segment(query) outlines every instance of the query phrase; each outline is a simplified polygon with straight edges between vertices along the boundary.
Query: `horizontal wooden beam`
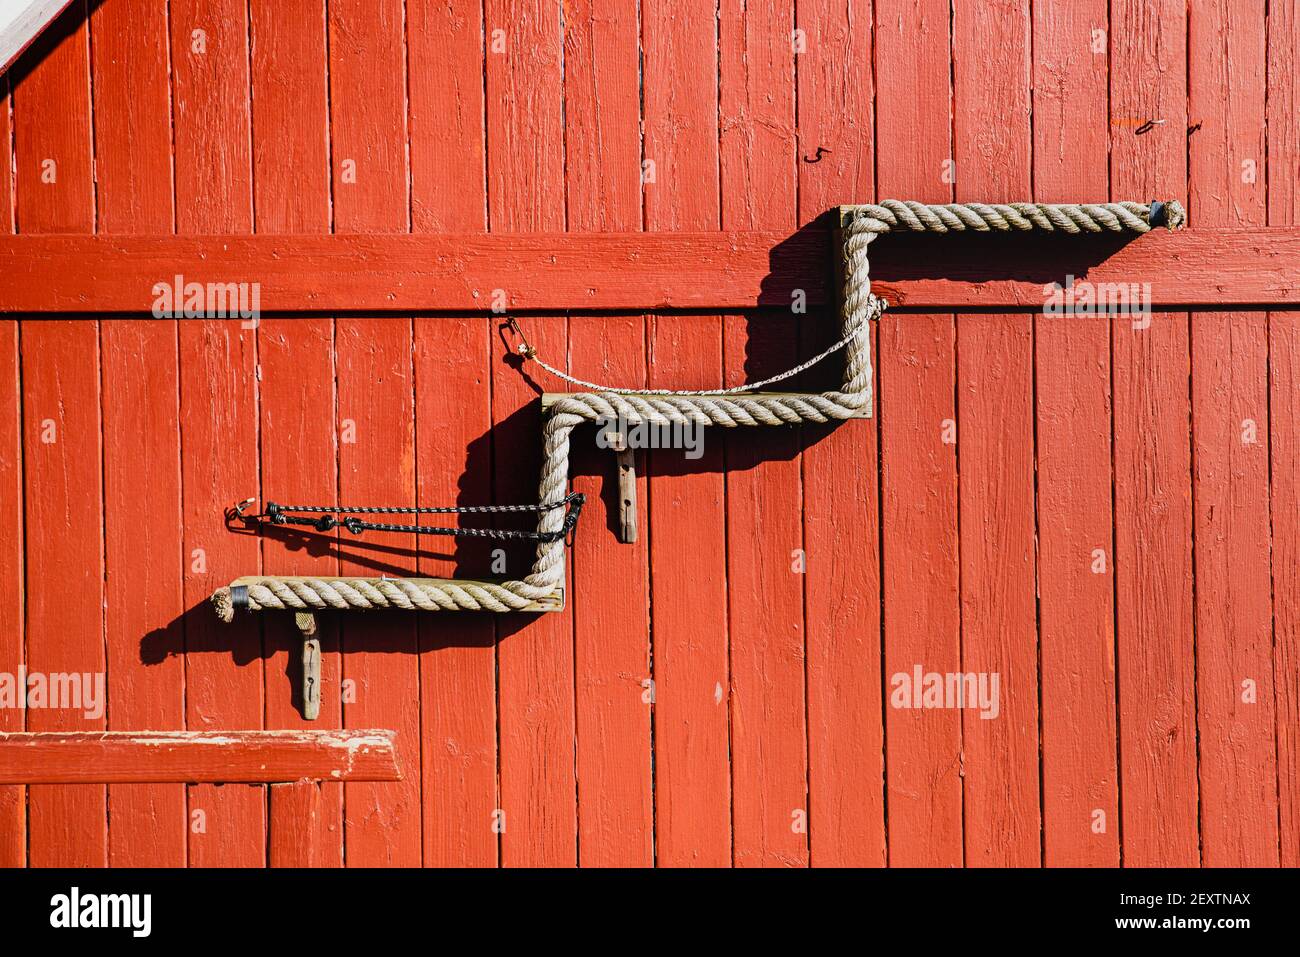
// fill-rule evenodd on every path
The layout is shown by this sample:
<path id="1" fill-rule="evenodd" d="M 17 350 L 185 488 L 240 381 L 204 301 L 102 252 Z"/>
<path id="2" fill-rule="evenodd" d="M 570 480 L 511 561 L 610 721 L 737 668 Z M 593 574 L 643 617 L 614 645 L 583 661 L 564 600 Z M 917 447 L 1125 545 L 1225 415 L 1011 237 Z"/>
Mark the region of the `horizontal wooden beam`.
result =
<path id="1" fill-rule="evenodd" d="M 338 731 L 119 732 L 0 734 L 0 784 L 145 783 L 272 783 L 305 780 L 354 781 L 396 781 L 401 779 L 394 746 L 394 732 L 386 730 L 348 730 Z"/>
<path id="2" fill-rule="evenodd" d="M 147 237 L 0 236 L 0 313 L 147 313 L 166 306 L 183 315 L 185 301 L 164 302 L 164 289 L 191 283 L 205 291 L 204 309 L 238 312 L 238 284 L 244 284 L 244 306 L 265 313 L 568 311 L 738 310 L 762 306 L 790 308 L 801 295 L 813 306 L 831 300 L 832 242 L 829 230 L 809 227 L 793 235 L 770 232 L 560 234 Z M 872 245 L 872 273 L 876 291 L 896 307 L 924 309 L 1041 308 L 1057 283 L 1073 279 L 1164 307 L 1300 305 L 1300 228 L 1156 231 L 1144 236 L 888 235 Z"/>

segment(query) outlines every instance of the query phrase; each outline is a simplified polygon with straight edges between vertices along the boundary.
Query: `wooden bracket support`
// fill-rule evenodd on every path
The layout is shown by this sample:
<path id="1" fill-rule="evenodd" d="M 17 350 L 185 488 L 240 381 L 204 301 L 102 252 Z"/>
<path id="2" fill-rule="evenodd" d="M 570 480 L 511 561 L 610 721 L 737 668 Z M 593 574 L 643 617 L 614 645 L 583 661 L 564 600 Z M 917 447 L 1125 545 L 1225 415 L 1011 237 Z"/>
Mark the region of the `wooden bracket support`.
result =
<path id="1" fill-rule="evenodd" d="M 314 612 L 297 612 L 295 616 L 295 622 L 303 638 L 302 655 L 302 715 L 305 720 L 317 720 L 320 711 L 321 655 L 317 624 Z"/>
<path id="2" fill-rule="evenodd" d="M 635 543 L 637 539 L 637 517 L 635 451 L 629 447 L 623 432 L 615 432 L 610 435 L 610 448 L 615 450 L 618 472 L 620 531 L 620 541 L 628 544 Z"/>

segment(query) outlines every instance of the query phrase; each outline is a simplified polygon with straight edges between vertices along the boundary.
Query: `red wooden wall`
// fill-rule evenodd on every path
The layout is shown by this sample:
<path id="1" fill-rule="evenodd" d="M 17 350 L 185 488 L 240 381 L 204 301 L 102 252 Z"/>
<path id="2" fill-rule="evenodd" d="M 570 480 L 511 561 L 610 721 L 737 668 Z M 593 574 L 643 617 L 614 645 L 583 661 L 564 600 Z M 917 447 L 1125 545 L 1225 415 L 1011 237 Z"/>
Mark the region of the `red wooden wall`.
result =
<path id="1" fill-rule="evenodd" d="M 573 486 L 590 496 L 572 554 L 568 610 L 547 616 L 323 616 L 325 697 L 318 727 L 386 727 L 398 731 L 403 783 L 325 785 L 320 841 L 329 865 L 1295 865 L 1300 853 L 1300 313 L 1200 311 L 1108 320 L 1013 314 L 889 314 L 879 323 L 877 418 L 836 427 L 706 434 L 705 456 L 642 455 L 640 542 L 621 546 L 610 528 L 610 455 L 576 444 Z M 464 232 L 799 229 L 836 204 L 894 196 L 931 202 L 1180 198 L 1197 226 L 1290 225 L 1300 217 L 1300 3 L 1252 0 L 122 0 L 79 1 L 0 81 L 0 228 L 21 233 Z M 97 723 L 63 711 L 0 711 L 0 730 L 279 728 L 304 726 L 291 702 L 295 632 L 281 616 L 219 624 L 204 603 L 212 588 L 247 573 L 487 574 L 492 555 L 483 543 L 346 537 L 323 547 L 230 533 L 221 510 L 244 496 L 360 504 L 516 503 L 535 499 L 540 449 L 538 385 L 510 363 L 494 316 L 345 316 L 231 320 L 0 318 L 0 671 L 107 671 L 108 710 Z M 263 865 L 270 831 L 296 812 L 257 786 L 166 785 L 0 787 L 0 862 L 10 865 Z M 709 387 L 768 375 L 831 340 L 832 316 L 765 314 L 559 315 L 528 320 L 532 344 L 582 378 L 658 387 Z M 999 673 L 1001 715 L 890 707 L 891 675 L 924 669 Z M 509 547 L 508 573 L 525 572 L 530 549 Z"/>

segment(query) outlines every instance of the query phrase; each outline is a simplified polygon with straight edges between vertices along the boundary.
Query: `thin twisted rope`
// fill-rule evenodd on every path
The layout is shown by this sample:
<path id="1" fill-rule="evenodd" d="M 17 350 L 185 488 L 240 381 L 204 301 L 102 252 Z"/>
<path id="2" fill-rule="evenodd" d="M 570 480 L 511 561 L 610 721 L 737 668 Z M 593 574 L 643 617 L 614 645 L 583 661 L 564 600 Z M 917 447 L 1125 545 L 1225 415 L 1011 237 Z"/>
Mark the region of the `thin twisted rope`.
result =
<path id="1" fill-rule="evenodd" d="M 543 463 L 539 485 L 539 533 L 559 532 L 564 518 L 560 505 L 567 493 L 570 432 L 582 422 L 618 418 L 628 425 L 714 425 L 726 428 L 836 421 L 854 417 L 871 405 L 873 373 L 870 350 L 870 319 L 878 317 L 885 304 L 871 294 L 869 246 L 878 235 L 892 231 L 1039 231 L 1066 233 L 1149 232 L 1152 207 L 1130 202 L 1095 204 L 961 204 L 929 205 L 913 202 L 889 201 L 856 207 L 843 228 L 842 339 L 823 354 L 783 375 L 732 389 L 689 392 L 603 388 L 558 397 L 543 426 Z M 311 610 L 330 608 L 508 611 L 538 609 L 561 593 L 565 576 L 565 546 L 562 539 L 539 543 L 531 573 L 523 579 L 493 584 L 445 580 L 415 583 L 401 579 L 261 579 L 248 587 L 248 607 Z M 800 372 L 840 348 L 845 349 L 846 367 L 840 391 L 757 396 L 743 393 Z M 224 621 L 234 618 L 231 590 L 220 588 L 211 601 Z M 1181 206 L 1174 202 L 1165 205 L 1165 223 L 1172 231 L 1186 220 Z M 543 367 L 564 379 L 591 386 L 543 363 Z"/>

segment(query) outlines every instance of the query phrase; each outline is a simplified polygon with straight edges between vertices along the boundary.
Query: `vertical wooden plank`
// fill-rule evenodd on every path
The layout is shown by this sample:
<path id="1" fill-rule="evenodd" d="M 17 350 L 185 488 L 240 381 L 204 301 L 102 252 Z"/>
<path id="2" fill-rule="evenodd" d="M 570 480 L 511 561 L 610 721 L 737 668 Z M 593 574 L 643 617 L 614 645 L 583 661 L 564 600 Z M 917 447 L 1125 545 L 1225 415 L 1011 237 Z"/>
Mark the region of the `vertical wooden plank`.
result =
<path id="1" fill-rule="evenodd" d="M 332 852 L 328 856 L 321 842 L 327 816 L 322 782 L 303 780 L 295 783 L 271 785 L 270 790 L 272 809 L 269 836 L 269 866 L 280 868 L 293 867 L 302 868 L 320 867 L 332 862 Z"/>
<path id="2" fill-rule="evenodd" d="M 1132 866 L 1189 866 L 1199 863 L 1195 693 L 1195 645 L 1192 616 L 1191 491 L 1188 325 L 1186 315 L 1160 313 L 1145 317 L 1118 316 L 1112 322 L 1118 670 L 1123 863 Z M 1110 36 L 1112 137 L 1111 190 L 1113 198 L 1183 199 L 1186 185 L 1186 10 L 1181 2 L 1140 3 L 1135 0 L 1112 0 Z M 1139 134 L 1135 121 L 1164 120 Z"/>
<path id="3" fill-rule="evenodd" d="M 119 320 L 104 324 L 101 337 L 104 402 L 105 543 L 108 676 L 114 730 L 177 730 L 184 723 L 184 660 L 177 654 L 152 662 L 142 641 L 169 648 L 183 648 L 183 591 L 179 547 L 181 516 L 178 353 L 175 320 Z M 103 233 L 168 233 L 173 227 L 171 112 L 167 52 L 167 8 L 163 0 L 132 0 L 96 8 L 91 16 L 98 220 Z M 184 866 L 186 856 L 185 788 L 178 785 L 116 785 L 108 789 L 110 863 L 115 866 Z M 140 511 L 143 489 L 148 489 L 149 509 Z"/>
<path id="4" fill-rule="evenodd" d="M 1300 516 L 1294 506 L 1300 499 L 1300 312 L 1290 311 L 1269 314 L 1270 398 L 1270 446 L 1272 493 L 1272 545 L 1274 676 L 1276 683 L 1277 761 L 1281 865 L 1288 867 L 1300 866 L 1300 794 L 1292 783 L 1300 779 Z M 1268 224 L 1274 226 L 1291 225 L 1300 220 L 1300 78 L 1300 5 L 1294 0 L 1273 0 L 1269 7 L 1267 83 L 1268 173 Z"/>
<path id="5" fill-rule="evenodd" d="M 236 500 L 259 495 L 256 333 L 234 318 L 180 322 L 180 360 L 182 487 L 186 607 L 196 610 L 185 620 L 187 727 L 192 730 L 258 729 L 264 726 L 262 648 L 258 622 L 248 615 L 227 627 L 208 612 L 205 601 L 214 589 L 239 576 L 260 572 L 260 553 L 256 537 L 230 534 L 223 514 Z M 247 5 L 239 0 L 170 0 L 177 230 L 189 234 L 252 231 Z M 265 795 L 263 787 L 189 787 L 190 863 L 199 866 L 262 866 L 265 862 Z"/>
<path id="6" fill-rule="evenodd" d="M 325 4 L 320 0 L 254 0 L 250 5 L 252 131 L 255 215 L 258 232 L 281 233 L 329 232 L 330 200 Z M 261 377 L 261 484 L 270 499 L 333 504 L 337 493 L 333 320 L 313 318 L 263 320 L 257 331 Z M 301 637 L 290 616 L 272 616 L 264 622 L 267 728 L 341 728 L 341 666 L 336 615 L 316 617 L 321 647 L 321 708 L 317 720 L 308 723 L 301 716 Z M 273 786 L 268 793 L 271 865 L 286 866 L 275 858 L 280 849 L 292 854 L 312 852 L 313 866 L 341 866 L 343 860 L 342 785 L 327 782 L 320 785 Z M 267 574 L 338 574 L 337 556 L 320 536 L 279 534 L 262 538 L 262 567 Z M 300 800 L 309 789 L 314 813 L 306 814 Z M 283 840 L 297 836 L 304 846 L 292 849 Z M 318 829 L 308 836 L 303 829 L 310 824 Z"/>
<path id="7" fill-rule="evenodd" d="M 187 234 L 251 231 L 252 225 L 252 199 L 251 190 L 248 22 L 244 0 L 170 0 L 177 231 Z"/>
<path id="8" fill-rule="evenodd" d="M 884 633 L 887 795 L 889 864 L 899 866 L 954 866 L 963 863 L 960 714 L 950 710 L 897 707 L 900 674 L 910 680 L 915 668 L 943 674 L 961 669 L 958 580 L 955 372 L 955 324 L 951 315 L 886 315 L 879 323 L 879 415 L 881 424 Z M 944 0 L 878 0 L 876 22 L 877 140 L 891 145 L 878 158 L 878 195 L 944 203 L 952 200 L 951 89 L 949 67 L 949 9 Z"/>
<path id="9" fill-rule="evenodd" d="M 0 222 L 0 233 L 11 235 L 14 231 L 14 190 L 13 167 L 14 162 L 12 109 L 9 74 L 0 75 L 0 161 Z"/>
<path id="10" fill-rule="evenodd" d="M 964 769 L 964 824 L 967 865 L 1033 866 L 1041 861 L 1035 525 L 1033 374 L 1033 319 L 1025 314 L 959 316 L 957 323 L 957 388 L 962 631 L 962 672 L 998 689 L 993 707 L 974 708 L 968 700 L 962 713 Z M 1030 25 L 1028 0 L 1001 0 L 993 4 L 956 6 L 953 24 L 956 186 L 957 201 L 1009 202 L 1030 194 Z"/>
<path id="11" fill-rule="evenodd" d="M 1193 468 L 1197 692 L 1202 860 L 1206 866 L 1276 866 L 1279 859 L 1270 554 L 1268 324 L 1264 313 L 1195 312 L 1191 316 Z M 1216 0 L 1189 7 L 1189 122 L 1200 127 L 1190 138 L 1189 214 L 1195 223 L 1218 226 L 1262 226 L 1266 219 L 1265 141 L 1265 24 L 1255 4 L 1234 0 Z"/>
<path id="12" fill-rule="evenodd" d="M 1108 189 L 1107 170 L 1109 142 L 1108 91 L 1109 46 L 1107 34 L 1108 16 L 1107 0 L 1045 0 L 1033 4 L 1032 40 L 1033 178 L 1035 200 L 1042 202 L 1079 202 L 1106 198 Z"/>
<path id="13" fill-rule="evenodd" d="M 597 6 L 596 0 L 572 0 L 565 8 L 565 84 L 566 204 L 569 228 L 576 231 L 614 232 L 638 230 L 641 224 L 641 165 L 638 0 L 607 0 Z"/>
<path id="14" fill-rule="evenodd" d="M 726 690 L 730 687 L 726 605 L 723 443 L 706 432 L 702 458 L 686 465 L 674 455 L 648 455 L 647 519 L 656 691 L 654 714 L 656 825 L 656 861 L 665 866 L 726 866 L 732 861 L 728 704 Z M 719 228 L 717 26 L 714 11 L 660 0 L 642 0 L 647 230 L 711 230 Z M 713 388 L 722 378 L 721 320 L 717 317 L 658 316 L 650 319 L 648 365 L 651 388 Z"/>
<path id="15" fill-rule="evenodd" d="M 727 570 L 730 637 L 734 858 L 736 866 L 804 866 L 808 865 L 806 693 L 803 582 L 795 564 L 804 548 L 798 430 L 734 434 L 724 437 L 727 473 Z M 794 228 L 797 221 L 794 118 L 793 2 L 769 0 L 759 3 L 722 2 L 719 22 L 722 219 L 724 228 Z M 729 316 L 724 318 L 724 369 L 728 387 L 780 371 L 798 351 L 798 325 L 788 316 Z"/>
<path id="16" fill-rule="evenodd" d="M 26 510 L 27 545 L 26 562 L 27 581 L 39 584 L 27 596 L 27 668 L 32 674 L 78 673 L 84 682 L 102 681 L 105 670 L 103 639 L 103 565 L 99 353 L 96 323 L 53 319 L 24 322 L 21 346 L 24 423 L 24 459 L 27 483 Z M 107 865 L 106 790 L 101 784 L 70 787 L 44 786 L 29 788 L 29 862 L 34 866 L 103 866 Z M 104 729 L 103 714 L 93 715 L 71 702 L 69 707 L 32 709 L 27 727 L 35 732 Z M 89 597 L 86 601 L 69 601 L 69 592 Z"/>
<path id="17" fill-rule="evenodd" d="M 409 226 L 403 10 L 401 0 L 372 3 L 349 0 L 328 5 L 333 172 L 336 230 L 352 232 L 403 231 Z M 346 784 L 345 793 L 346 862 L 350 866 L 420 866 L 422 851 L 418 635 L 413 615 L 394 614 L 343 622 L 344 675 L 357 700 L 344 699 L 346 725 L 396 729 L 402 766 L 412 770 L 402 782 Z M 338 319 L 336 333 L 340 451 L 339 500 L 345 505 L 412 505 L 416 499 L 412 322 L 405 317 Z M 383 536 L 383 562 L 399 575 L 413 573 L 414 536 Z M 376 574 L 376 553 L 367 545 L 345 549 L 340 574 Z"/>
<path id="18" fill-rule="evenodd" d="M 15 531 L 0 552 L 0 669 L 14 674 L 23 665 L 25 647 L 23 485 L 20 368 L 18 343 L 19 329 L 17 320 L 0 320 L 0 520 Z M 0 787 L 0 867 L 22 867 L 26 860 L 26 787 Z M 0 235 L 13 233 L 12 128 L 10 97 L 7 77 L 0 75 Z M 23 731 L 26 712 L 12 709 L 0 713 L 0 729 L 6 732 Z"/>
<path id="19" fill-rule="evenodd" d="M 511 616 L 498 619 L 498 648 L 501 809 L 503 813 L 502 862 L 512 866 L 572 866 L 577 856 L 573 631 L 572 601 L 564 612 L 545 614 L 532 621 Z M 487 0 L 485 27 L 489 41 L 486 67 L 489 219 L 493 231 L 562 231 L 565 227 L 561 7 L 557 0 Z M 497 338 L 492 381 L 496 499 L 504 504 L 536 501 L 540 460 L 540 417 L 535 388 L 506 357 Z M 558 358 L 567 354 L 567 324 L 563 319 L 529 320 L 529 340 L 542 354 Z M 525 574 L 531 565 L 534 548 L 505 548 L 508 575 Z"/>
<path id="20" fill-rule="evenodd" d="M 877 866 L 885 864 L 884 779 L 880 614 L 878 425 L 876 420 L 826 428 L 804 427 L 803 464 L 807 650 L 810 862 L 818 866 Z M 838 204 L 874 199 L 874 135 L 873 84 L 870 66 L 873 13 L 871 0 L 844 3 L 817 0 L 797 5 L 796 55 L 799 133 L 799 222 L 808 224 Z M 839 312 L 827 308 L 804 323 L 802 355 L 814 355 L 839 337 Z M 843 370 L 839 358 L 828 362 L 817 387 L 833 387 Z M 817 160 L 817 149 L 830 149 Z"/>
<path id="21" fill-rule="evenodd" d="M 498 860 L 498 840 L 493 815 L 498 807 L 495 636 L 494 618 L 486 614 L 431 615 L 420 622 L 424 826 L 424 865 L 494 867 Z M 415 320 L 415 371 L 419 505 L 489 504 L 492 488 L 490 367 L 493 325 L 484 317 L 438 318 Z M 483 577 L 490 571 L 492 541 L 474 538 L 456 541 L 421 538 L 420 575 Z M 466 520 L 466 527 L 484 527 L 478 520 Z"/>
<path id="22" fill-rule="evenodd" d="M 575 538 L 573 595 L 576 645 L 577 761 L 581 862 L 585 866 L 648 866 L 654 862 L 650 707 L 655 691 L 650 672 L 648 573 L 643 543 L 623 544 L 617 534 L 620 501 L 614 452 L 594 447 L 594 430 L 583 430 L 573 447 L 573 488 L 588 495 L 580 532 Z M 644 318 L 585 316 L 570 320 L 572 373 L 591 381 L 636 385 L 646 383 Z M 646 486 L 643 474 L 638 480 L 637 501 L 645 502 Z M 657 454 L 666 458 L 675 453 L 665 449 Z"/>
<path id="23" fill-rule="evenodd" d="M 420 866 L 422 848 L 420 790 L 420 693 L 416 623 L 412 614 L 393 612 L 342 621 L 345 684 L 344 715 L 347 727 L 387 727 L 396 731 L 401 764 L 412 771 L 402 782 L 346 784 L 345 789 L 346 859 L 348 866 Z M 339 498 L 346 505 L 413 505 L 415 500 L 415 445 L 413 400 L 411 323 L 403 317 L 337 319 L 338 425 L 341 435 Z M 381 543 L 361 542 L 341 546 L 340 574 L 411 575 L 414 569 L 414 535 L 384 535 Z"/>
<path id="24" fill-rule="evenodd" d="M 612 530 L 618 527 L 619 501 L 613 452 L 595 448 L 588 429 L 574 442 L 573 489 L 587 494 L 583 533 L 575 537 L 573 582 L 578 810 L 580 864 L 587 866 L 648 866 L 654 861 L 651 738 L 650 636 L 647 559 L 644 544 L 624 545 Z M 641 169 L 638 6 L 635 0 L 596 4 L 590 0 L 575 0 L 565 11 L 565 128 L 568 228 L 583 231 L 634 231 L 641 227 Z M 635 386 L 645 384 L 646 323 L 642 316 L 584 317 L 570 320 L 570 361 L 573 373 L 588 380 Z M 644 478 L 637 499 L 645 502 Z"/>
<path id="25" fill-rule="evenodd" d="M 408 75 L 412 223 L 416 231 L 440 232 L 481 231 L 486 228 L 484 77 L 483 0 L 406 0 L 408 60 L 421 66 Z"/>
<path id="26" fill-rule="evenodd" d="M 871 201 L 875 194 L 875 81 L 870 68 L 875 11 L 872 0 L 807 0 L 796 5 L 795 37 L 798 120 L 798 200 L 800 225 L 808 224 L 838 205 Z"/>
<path id="27" fill-rule="evenodd" d="M 489 221 L 494 231 L 563 231 L 565 223 L 562 107 L 563 103 L 561 7 L 559 0 L 485 0 L 487 47 L 486 73 Z"/>
<path id="28" fill-rule="evenodd" d="M 425 866 L 496 866 L 499 840 L 491 824 L 497 807 L 496 648 L 494 619 L 486 615 L 431 616 L 420 621 L 424 831 Z M 413 228 L 417 231 L 483 231 L 486 227 L 483 12 L 481 0 L 458 0 L 452 3 L 407 0 L 409 60 L 427 65 L 409 76 Z M 415 371 L 419 505 L 483 505 L 490 501 L 492 486 L 490 366 L 492 323 L 482 317 L 415 319 Z M 483 577 L 490 569 L 490 542 L 467 538 L 454 543 L 454 556 L 443 557 L 447 542 L 424 542 L 419 567 L 421 575 Z"/>
<path id="29" fill-rule="evenodd" d="M 25 483 L 26 577 L 42 587 L 27 590 L 26 667 L 33 673 L 77 672 L 94 681 L 105 672 L 103 597 L 103 517 L 98 322 L 51 319 L 24 323 L 20 341 Z M 18 228 L 24 232 L 92 232 L 94 225 L 88 36 L 84 7 L 78 4 L 57 19 L 12 68 L 17 212 Z M 97 785 L 69 787 L 31 787 L 28 792 L 29 864 L 36 866 L 104 866 L 107 862 L 106 788 Z M 103 729 L 103 714 L 87 718 L 83 710 L 45 708 L 29 712 L 27 728 L 37 731 Z M 82 595 L 85 601 L 68 602 L 68 591 Z"/>
<path id="30" fill-rule="evenodd" d="M 1043 819 L 1043 862 L 1049 866 L 1118 866 L 1119 832 L 1115 679 L 1109 320 L 1103 318 L 1044 313 L 1035 319 L 1035 394 L 1037 433 Z M 1107 197 L 1108 154 L 1106 0 L 1051 0 L 1033 5 L 1034 198 L 1045 203 Z"/>
<path id="31" fill-rule="evenodd" d="M 180 547 L 181 511 L 177 325 L 173 320 L 117 320 L 103 324 L 102 336 L 109 696 L 112 730 L 180 730 L 184 721 L 184 659 L 179 655 L 159 655 L 153 648 L 182 649 L 184 608 Z M 185 866 L 187 845 L 184 785 L 115 785 L 109 788 L 110 862 L 113 866 Z M 170 190 L 166 214 L 170 220 Z"/>
<path id="32" fill-rule="evenodd" d="M 85 233 L 95 229 L 88 34 L 84 4 L 78 2 L 63 12 L 32 44 L 7 72 L 12 91 L 15 186 L 15 216 L 19 232 Z"/>

